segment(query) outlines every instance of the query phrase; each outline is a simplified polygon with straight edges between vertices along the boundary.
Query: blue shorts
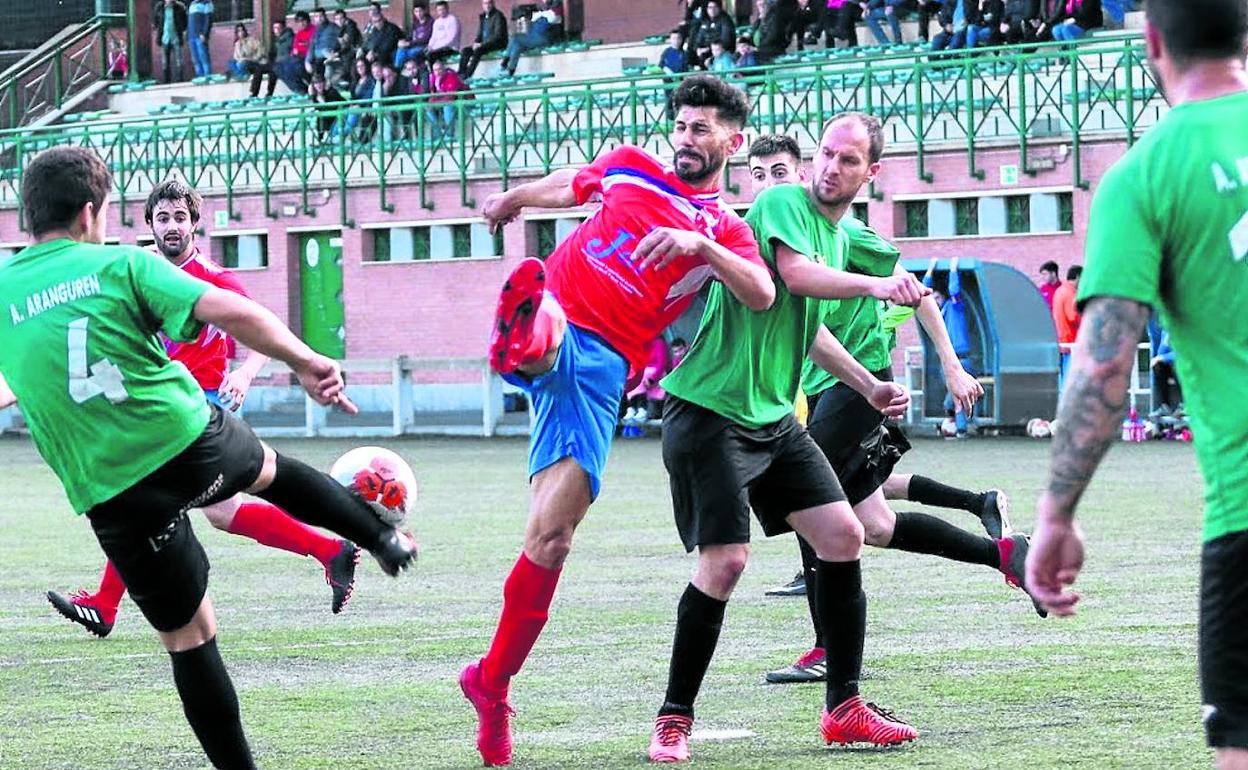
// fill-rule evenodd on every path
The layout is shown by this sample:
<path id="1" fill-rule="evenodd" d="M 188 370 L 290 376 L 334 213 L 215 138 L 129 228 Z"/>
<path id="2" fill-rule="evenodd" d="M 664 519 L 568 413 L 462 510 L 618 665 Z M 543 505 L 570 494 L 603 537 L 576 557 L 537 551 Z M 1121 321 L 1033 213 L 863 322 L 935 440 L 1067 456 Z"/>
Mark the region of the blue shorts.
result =
<path id="1" fill-rule="evenodd" d="M 220 400 L 216 389 L 208 389 L 203 392 L 208 403 L 226 409 Z"/>
<path id="2" fill-rule="evenodd" d="M 553 369 L 531 380 L 508 374 L 505 379 L 530 394 L 534 416 L 529 456 L 529 478 L 566 457 L 574 458 L 589 475 L 592 499 L 597 497 L 610 446 L 614 435 L 629 368 L 625 359 L 596 334 L 569 324 Z"/>

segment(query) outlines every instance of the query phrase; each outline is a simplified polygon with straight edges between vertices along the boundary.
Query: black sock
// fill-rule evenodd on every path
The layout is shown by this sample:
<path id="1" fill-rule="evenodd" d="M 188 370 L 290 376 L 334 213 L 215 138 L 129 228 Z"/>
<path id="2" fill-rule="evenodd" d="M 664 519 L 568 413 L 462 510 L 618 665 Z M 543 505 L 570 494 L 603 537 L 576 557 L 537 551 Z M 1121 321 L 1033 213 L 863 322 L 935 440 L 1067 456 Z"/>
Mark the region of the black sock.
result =
<path id="1" fill-rule="evenodd" d="M 708 596 L 689 583 L 678 604 L 676 629 L 674 639 L 665 702 L 659 714 L 677 714 L 692 717 L 694 703 L 717 645 L 727 602 Z"/>
<path id="2" fill-rule="evenodd" d="M 824 640 L 822 626 L 820 622 L 815 587 L 818 559 L 812 546 L 798 534 L 797 536 L 806 586 L 806 598 L 810 617 L 815 633 L 815 640 L 814 647 L 824 648 Z"/>
<path id="3" fill-rule="evenodd" d="M 818 594 L 819 614 L 822 622 L 828 662 L 826 704 L 829 711 L 846 700 L 858 694 L 858 685 L 861 673 L 866 624 L 866 596 L 862 589 L 860 562 L 829 562 L 818 560 L 816 587 Z"/>
<path id="4" fill-rule="evenodd" d="M 368 505 L 327 475 L 297 460 L 276 454 L 276 472 L 273 482 L 257 496 L 281 508 L 295 518 L 308 524 L 330 530 L 370 550 L 392 530 L 377 517 Z"/>
<path id="5" fill-rule="evenodd" d="M 215 638 L 192 650 L 170 653 L 174 679 L 188 721 L 213 766 L 219 770 L 250 770 L 256 767 L 241 723 L 237 696 L 219 653 Z"/>
<path id="6" fill-rule="evenodd" d="M 908 487 L 907 500 L 937 507 L 963 510 L 978 515 L 984 506 L 984 494 L 956 488 L 948 486 L 929 478 L 917 474 L 912 476 Z"/>
<path id="7" fill-rule="evenodd" d="M 904 512 L 897 513 L 893 536 L 887 548 L 932 555 L 947 559 L 999 568 L 1000 564 L 1000 552 L 996 542 L 990 538 L 963 530 L 939 518 L 922 513 Z"/>

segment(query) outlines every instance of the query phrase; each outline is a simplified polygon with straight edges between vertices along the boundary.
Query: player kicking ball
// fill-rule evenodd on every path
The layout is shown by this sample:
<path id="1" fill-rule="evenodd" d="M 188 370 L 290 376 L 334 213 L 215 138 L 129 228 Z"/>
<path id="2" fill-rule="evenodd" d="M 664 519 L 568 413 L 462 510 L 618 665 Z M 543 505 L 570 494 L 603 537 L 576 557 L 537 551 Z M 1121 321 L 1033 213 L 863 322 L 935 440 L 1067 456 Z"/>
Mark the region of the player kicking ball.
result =
<path id="1" fill-rule="evenodd" d="M 351 542 L 325 535 L 290 516 L 276 506 L 262 502 L 245 502 L 240 494 L 202 509 L 207 519 L 217 529 L 252 539 L 264 545 L 315 558 L 323 565 L 326 582 L 331 587 L 331 612 L 340 613 L 352 596 L 360 550 Z M 149 195 L 145 209 L 145 220 L 151 229 L 157 251 L 174 266 L 214 286 L 247 297 L 245 289 L 233 273 L 213 263 L 195 244 L 195 231 L 201 215 L 202 197 L 192 188 L 179 180 L 170 180 L 157 185 Z M 235 412 L 242 406 L 254 378 L 269 360 L 267 356 L 252 350 L 239 368 L 228 371 L 230 342 L 228 336 L 215 326 L 206 325 L 194 341 L 183 343 L 165 339 L 165 347 L 172 361 L 185 365 L 204 392 L 207 401 Z M 50 590 L 46 598 L 61 615 L 103 638 L 113 630 L 118 608 L 126 588 L 114 564 L 107 561 L 96 593 L 81 590 L 66 596 Z"/>
<path id="2" fill-rule="evenodd" d="M 254 349 L 288 364 L 313 399 L 354 413 L 337 363 L 313 352 L 263 307 L 236 293 L 209 285 L 140 248 L 104 245 L 108 199 L 114 180 L 99 156 L 81 147 L 56 147 L 36 156 L 25 171 L 21 193 L 33 243 L 0 267 L 0 375 L 21 406 L 37 449 L 61 481 L 73 510 L 86 516 L 102 548 L 170 655 L 174 680 L 186 717 L 211 763 L 220 769 L 255 767 L 243 729 L 237 696 L 216 645 L 216 616 L 207 593 L 208 559 L 185 514 L 192 508 L 214 505 L 243 491 L 260 497 L 311 523 L 366 545 L 387 574 L 396 575 L 415 558 L 415 542 L 382 522 L 369 507 L 327 476 L 262 444 L 243 421 L 227 417 L 220 407 L 209 403 L 187 368 L 170 360 L 157 333 L 184 343 L 195 339 L 209 323 Z"/>

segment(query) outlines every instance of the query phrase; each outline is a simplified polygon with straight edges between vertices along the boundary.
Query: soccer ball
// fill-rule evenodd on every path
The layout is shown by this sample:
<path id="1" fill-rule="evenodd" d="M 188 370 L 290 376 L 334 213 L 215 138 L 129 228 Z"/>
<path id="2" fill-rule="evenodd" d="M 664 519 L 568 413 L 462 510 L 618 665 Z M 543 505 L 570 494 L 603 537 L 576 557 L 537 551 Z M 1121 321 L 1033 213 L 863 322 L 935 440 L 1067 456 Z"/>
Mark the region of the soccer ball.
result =
<path id="1" fill-rule="evenodd" d="M 1051 437 L 1053 430 L 1051 424 L 1047 421 L 1040 418 L 1034 418 L 1028 421 L 1026 428 L 1027 435 L 1033 438 L 1041 439 Z"/>
<path id="2" fill-rule="evenodd" d="M 335 461 L 329 475 L 369 505 L 383 522 L 391 526 L 400 526 L 414 509 L 418 492 L 416 479 L 409 465 L 398 454 L 380 447 L 366 446 L 350 450 Z"/>
<path id="3" fill-rule="evenodd" d="M 956 420 L 952 417 L 947 417 L 940 423 L 939 430 L 940 435 L 946 438 L 952 438 L 957 436 L 957 425 Z"/>

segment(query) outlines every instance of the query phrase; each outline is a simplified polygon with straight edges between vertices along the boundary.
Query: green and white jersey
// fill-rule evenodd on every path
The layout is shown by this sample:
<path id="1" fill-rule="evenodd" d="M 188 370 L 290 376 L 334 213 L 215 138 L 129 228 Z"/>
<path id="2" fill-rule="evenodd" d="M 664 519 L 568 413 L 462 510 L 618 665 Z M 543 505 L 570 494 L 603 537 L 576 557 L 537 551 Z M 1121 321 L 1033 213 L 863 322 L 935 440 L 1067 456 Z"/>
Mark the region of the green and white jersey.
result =
<path id="1" fill-rule="evenodd" d="M 1094 196 L 1086 245 L 1086 266 L 1079 283 L 1080 303 L 1096 297 L 1121 297 L 1158 307 L 1173 346 L 1199 460 L 1206 483 L 1205 540 L 1248 529 L 1248 92 L 1176 106 L 1107 172 Z"/>
<path id="2" fill-rule="evenodd" d="M 202 325 L 191 315 L 195 303 L 209 287 L 155 255 L 135 247 L 86 244 L 64 239 L 31 246 L 0 266 L 0 371 L 16 396 L 39 452 L 61 480 L 73 509 L 80 514 L 134 485 L 190 445 L 205 429 L 209 414 L 203 393 L 184 366 L 170 362 L 157 331 L 181 342 L 195 339 Z"/>

